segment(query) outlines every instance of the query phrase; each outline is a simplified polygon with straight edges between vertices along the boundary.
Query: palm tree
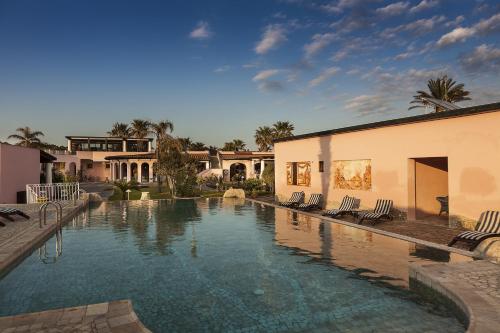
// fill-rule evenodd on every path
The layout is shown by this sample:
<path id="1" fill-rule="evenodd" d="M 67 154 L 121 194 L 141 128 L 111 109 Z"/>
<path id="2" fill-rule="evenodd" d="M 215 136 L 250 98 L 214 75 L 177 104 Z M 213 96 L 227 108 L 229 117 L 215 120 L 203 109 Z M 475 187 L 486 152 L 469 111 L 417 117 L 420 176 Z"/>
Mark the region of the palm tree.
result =
<path id="1" fill-rule="evenodd" d="M 268 126 L 262 126 L 264 127 L 259 127 L 255 132 L 255 142 L 258 147 L 259 151 L 269 151 L 271 148 L 273 144 L 274 134 L 273 129 L 272 129 Z"/>
<path id="2" fill-rule="evenodd" d="M 130 132 L 133 137 L 139 139 L 143 139 L 147 137 L 151 132 L 151 122 L 147 120 L 139 119 L 134 119 L 131 124 L 131 128 Z M 137 145 L 137 150 L 143 150 L 144 148 L 144 142 L 140 142 L 142 143 Z"/>
<path id="3" fill-rule="evenodd" d="M 189 137 L 184 138 L 178 137 L 177 139 L 181 144 L 184 150 L 186 151 L 191 149 L 192 141 Z"/>
<path id="4" fill-rule="evenodd" d="M 456 103 L 461 101 L 470 100 L 469 96 L 470 92 L 464 89 L 464 83 L 457 84 L 452 78 L 450 78 L 446 75 L 444 75 L 435 79 L 430 79 L 427 85 L 429 92 L 419 90 L 410 104 L 417 104 L 410 107 L 408 110 L 421 107 L 427 107 L 431 105 L 425 98 L 433 98 L 452 103 Z M 436 113 L 437 112 L 445 111 L 445 109 L 435 105 L 433 105 Z"/>
<path id="5" fill-rule="evenodd" d="M 174 128 L 174 126 L 172 122 L 168 120 L 164 120 L 157 123 L 154 123 L 150 124 L 150 128 L 155 135 L 157 143 L 158 142 L 163 139 L 168 135 L 169 135 L 168 132 L 173 132 Z"/>
<path id="6" fill-rule="evenodd" d="M 208 150 L 207 146 L 204 143 L 200 142 L 195 142 L 191 144 L 189 149 L 195 151 L 201 151 Z"/>
<path id="7" fill-rule="evenodd" d="M 287 121 L 278 121 L 274 124 L 273 125 L 274 139 L 284 138 L 285 137 L 289 137 L 293 135 L 294 126 L 291 122 Z"/>
<path id="8" fill-rule="evenodd" d="M 8 137 L 8 139 L 15 139 L 19 141 L 15 144 L 19 146 L 30 147 L 37 147 L 41 142 L 41 140 L 37 137 L 41 136 L 45 136 L 44 135 L 41 131 L 33 131 L 30 127 L 26 126 L 26 127 L 17 128 L 15 132 L 19 132 L 19 134 L 13 134 Z"/>
<path id="9" fill-rule="evenodd" d="M 245 150 L 246 145 L 243 140 L 238 139 L 234 139 L 234 140 L 230 142 L 226 142 L 223 147 L 222 150 L 227 151 L 240 151 Z"/>
<path id="10" fill-rule="evenodd" d="M 118 122 L 114 123 L 112 129 L 106 133 L 111 136 L 116 137 L 128 138 L 131 134 L 131 130 L 128 124 L 124 123 L 123 123 Z"/>

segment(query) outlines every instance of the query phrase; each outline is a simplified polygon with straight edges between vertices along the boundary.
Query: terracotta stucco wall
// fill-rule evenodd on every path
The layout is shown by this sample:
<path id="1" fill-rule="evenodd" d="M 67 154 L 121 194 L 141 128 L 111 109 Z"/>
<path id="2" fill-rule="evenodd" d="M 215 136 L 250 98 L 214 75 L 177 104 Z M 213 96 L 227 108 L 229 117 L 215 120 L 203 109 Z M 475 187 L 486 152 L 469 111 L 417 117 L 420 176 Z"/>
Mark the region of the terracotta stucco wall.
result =
<path id="1" fill-rule="evenodd" d="M 500 132 L 497 127 L 500 122 L 500 112 L 491 112 L 477 115 L 380 128 L 355 132 L 276 143 L 275 148 L 276 192 L 280 199 L 288 198 L 293 191 L 304 190 L 307 196 L 312 193 L 323 193 L 326 197 L 327 207 L 336 206 L 345 194 L 350 194 L 360 198 L 362 207 L 373 207 L 377 198 L 386 198 L 394 200 L 396 208 L 406 212 L 409 205 L 408 185 L 409 181 L 409 158 L 448 157 L 448 170 L 450 206 L 450 214 L 454 219 L 475 220 L 483 210 L 500 208 Z M 332 160 L 357 160 L 371 158 L 372 178 L 372 189 L 368 191 L 358 191 L 333 189 Z M 311 187 L 290 186 L 286 184 L 286 162 L 312 161 Z M 325 172 L 318 173 L 318 161 L 325 161 Z"/>
<path id="2" fill-rule="evenodd" d="M 22 147 L 3 144 L 0 144 L 0 203 L 16 203 L 17 199 L 17 192 L 26 190 L 26 184 L 40 183 L 40 151 L 37 149 L 26 148 Z"/>

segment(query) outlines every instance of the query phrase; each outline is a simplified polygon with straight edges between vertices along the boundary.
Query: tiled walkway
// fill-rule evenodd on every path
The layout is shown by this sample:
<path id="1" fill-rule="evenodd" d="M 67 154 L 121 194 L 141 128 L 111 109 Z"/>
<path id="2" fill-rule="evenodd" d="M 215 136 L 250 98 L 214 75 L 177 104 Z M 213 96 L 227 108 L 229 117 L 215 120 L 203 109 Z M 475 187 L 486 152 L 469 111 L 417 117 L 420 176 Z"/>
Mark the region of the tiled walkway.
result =
<path id="1" fill-rule="evenodd" d="M 67 332 L 90 333 L 125 333 L 130 332 L 139 333 L 143 332 L 146 333 L 151 332 L 144 327 L 133 310 L 131 302 L 127 300 L 76 307 L 59 309 L 7 317 L 0 317 L 0 331 L 4 333 L 16 332 L 37 333 L 60 333 Z"/>
<path id="2" fill-rule="evenodd" d="M 483 260 L 464 263 L 454 264 L 434 264 L 419 266 L 412 266 L 410 274 L 411 278 L 420 282 L 445 296 L 459 306 L 469 319 L 469 327 L 468 332 L 489 333 L 500 332 L 500 266 Z"/>
<path id="3" fill-rule="evenodd" d="M 14 264 L 32 251 L 33 246 L 47 238 L 55 231 L 56 227 L 55 210 L 51 208 L 47 210 L 47 223 L 40 228 L 39 223 L 39 204 L 33 204 L 29 205 L 8 205 L 8 207 L 14 207 L 19 209 L 31 217 L 28 221 L 21 217 L 16 217 L 14 222 L 2 219 L 6 226 L 0 228 L 0 276 L 6 273 Z M 87 202 L 83 200 L 78 200 L 75 206 L 72 202 L 63 202 L 63 222 L 67 221 L 73 217 Z"/>

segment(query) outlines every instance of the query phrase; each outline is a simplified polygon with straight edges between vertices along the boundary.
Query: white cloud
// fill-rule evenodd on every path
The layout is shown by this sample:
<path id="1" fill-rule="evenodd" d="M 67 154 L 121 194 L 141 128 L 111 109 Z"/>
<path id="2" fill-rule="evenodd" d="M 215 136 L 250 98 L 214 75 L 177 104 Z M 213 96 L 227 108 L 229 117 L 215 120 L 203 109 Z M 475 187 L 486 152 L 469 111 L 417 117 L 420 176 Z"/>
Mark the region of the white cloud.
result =
<path id="1" fill-rule="evenodd" d="M 318 105 L 314 107 L 313 110 L 314 111 L 322 111 L 327 109 L 328 108 L 324 105 Z"/>
<path id="2" fill-rule="evenodd" d="M 392 16 L 401 14 L 409 7 L 410 3 L 401 1 L 399 2 L 394 3 L 387 5 L 387 6 L 376 9 L 376 12 L 384 16 Z"/>
<path id="3" fill-rule="evenodd" d="M 494 15 L 488 19 L 484 19 L 479 22 L 471 27 L 458 27 L 454 29 L 450 32 L 444 35 L 440 38 L 436 44 L 440 47 L 445 46 L 459 42 L 462 42 L 473 36 L 478 35 L 487 35 L 495 32 L 500 31 L 500 13 Z"/>
<path id="4" fill-rule="evenodd" d="M 474 49 L 471 53 L 461 56 L 460 63 L 462 67 L 466 72 L 474 74 L 477 73 L 485 73 L 496 74 L 500 73 L 500 49 L 495 47 L 491 45 L 482 44 Z"/>
<path id="5" fill-rule="evenodd" d="M 322 83 L 330 78 L 336 74 L 340 71 L 340 68 L 336 67 L 329 67 L 324 70 L 316 77 L 309 82 L 309 87 L 314 87 Z"/>
<path id="6" fill-rule="evenodd" d="M 458 27 L 456 28 L 450 32 L 444 35 L 438 40 L 437 45 L 441 47 L 442 46 L 444 46 L 458 42 L 463 41 L 472 36 L 476 33 L 475 29 L 471 28 L 466 28 Z"/>
<path id="7" fill-rule="evenodd" d="M 259 72 L 254 76 L 252 80 L 255 82 L 265 80 L 279 73 L 281 71 L 278 69 L 267 69 L 269 70 L 264 70 Z"/>
<path id="8" fill-rule="evenodd" d="M 224 65 L 224 66 L 219 67 L 214 70 L 215 73 L 221 73 L 229 71 L 231 68 L 232 67 L 228 65 Z"/>
<path id="9" fill-rule="evenodd" d="M 286 34 L 286 30 L 281 25 L 277 24 L 267 25 L 262 35 L 262 39 L 258 42 L 255 48 L 255 52 L 258 54 L 264 54 L 277 47 L 278 45 L 287 40 Z"/>
<path id="10" fill-rule="evenodd" d="M 213 36 L 213 32 L 212 32 L 208 23 L 208 22 L 204 21 L 200 21 L 196 26 L 191 32 L 189 35 L 190 38 L 202 40 L 204 39 L 208 39 Z"/>
<path id="11" fill-rule="evenodd" d="M 415 6 L 413 6 L 410 10 L 411 13 L 415 13 L 420 11 L 429 9 L 438 5 L 439 3 L 439 1 L 435 0 L 422 0 L 420 3 Z"/>
<path id="12" fill-rule="evenodd" d="M 313 35 L 311 43 L 305 45 L 304 48 L 306 57 L 311 57 L 316 54 L 327 46 L 334 41 L 337 37 L 334 33 L 325 33 L 323 34 L 317 34 Z"/>
<path id="13" fill-rule="evenodd" d="M 242 65 L 242 68 L 248 69 L 251 68 L 256 68 L 260 67 L 260 63 L 258 62 L 254 62 L 250 63 L 247 63 Z"/>
<path id="14" fill-rule="evenodd" d="M 380 95 L 361 95 L 347 100 L 344 108 L 349 111 L 353 111 L 357 113 L 361 116 L 366 116 L 372 114 L 377 114 L 386 113 L 390 112 L 394 110 L 389 100 L 386 96 Z"/>
<path id="15" fill-rule="evenodd" d="M 387 28 L 382 31 L 380 35 L 383 38 L 392 38 L 396 37 L 396 34 L 403 31 L 411 33 L 415 35 L 422 35 L 430 32 L 439 24 L 445 21 L 447 17 L 440 15 L 442 16 L 436 16 L 426 19 L 421 19 L 405 24 L 390 28 Z"/>
<path id="16" fill-rule="evenodd" d="M 328 13 L 340 13 L 344 11 L 344 10 L 348 8 L 353 7 L 363 2 L 363 0 L 340 0 L 336 3 L 331 3 L 320 5 L 319 8 L 324 11 Z"/>

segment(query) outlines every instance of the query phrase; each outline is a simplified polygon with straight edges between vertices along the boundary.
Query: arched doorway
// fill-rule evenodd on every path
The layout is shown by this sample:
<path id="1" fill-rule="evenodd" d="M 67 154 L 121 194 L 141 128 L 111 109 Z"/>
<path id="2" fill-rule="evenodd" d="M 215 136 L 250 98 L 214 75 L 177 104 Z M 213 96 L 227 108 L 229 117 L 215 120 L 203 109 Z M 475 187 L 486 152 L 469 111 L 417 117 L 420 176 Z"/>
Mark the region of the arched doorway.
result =
<path id="1" fill-rule="evenodd" d="M 142 163 L 141 166 L 141 178 L 143 178 L 139 181 L 142 182 L 148 183 L 150 178 L 149 171 L 149 164 L 147 163 Z"/>
<path id="2" fill-rule="evenodd" d="M 244 164 L 240 163 L 235 163 L 230 166 L 230 180 L 233 181 L 242 181 L 246 179 L 246 167 Z"/>
<path id="3" fill-rule="evenodd" d="M 126 163 L 122 163 L 121 166 L 121 179 L 124 180 L 122 179 L 127 179 L 128 175 L 127 174 L 127 165 Z"/>
<path id="4" fill-rule="evenodd" d="M 131 172 L 131 179 L 132 179 L 136 181 L 138 180 L 137 175 L 138 177 L 138 167 L 137 163 L 133 162 L 135 163 L 132 163 L 130 168 Z"/>
<path id="5" fill-rule="evenodd" d="M 75 162 L 71 162 L 69 165 L 69 175 L 73 177 L 76 176 L 76 164 Z"/>

